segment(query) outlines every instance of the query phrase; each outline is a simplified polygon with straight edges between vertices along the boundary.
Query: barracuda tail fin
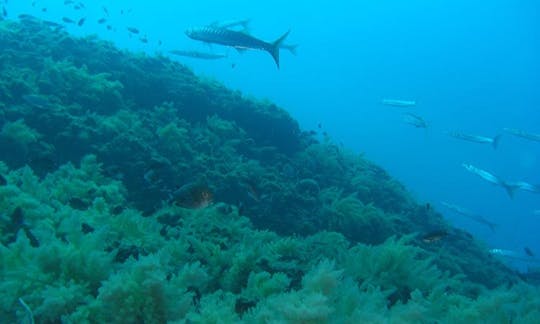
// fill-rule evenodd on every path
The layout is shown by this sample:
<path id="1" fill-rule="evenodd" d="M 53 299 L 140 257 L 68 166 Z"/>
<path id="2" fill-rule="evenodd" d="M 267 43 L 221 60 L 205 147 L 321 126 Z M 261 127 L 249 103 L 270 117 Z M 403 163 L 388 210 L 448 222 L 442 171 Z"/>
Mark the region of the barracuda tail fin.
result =
<path id="1" fill-rule="evenodd" d="M 498 225 L 498 224 L 493 223 L 489 222 L 487 224 L 492 231 L 495 232 Z"/>
<path id="2" fill-rule="evenodd" d="M 272 56 L 279 70 L 279 53 L 280 47 L 283 42 L 290 32 L 290 30 L 285 33 L 279 38 L 275 41 L 271 43 L 271 47 L 267 50 Z"/>
<path id="3" fill-rule="evenodd" d="M 518 186 L 515 185 L 510 183 L 507 183 L 503 181 L 501 181 L 501 184 L 506 191 L 510 198 L 513 199 L 514 197 L 514 193 L 517 188 L 518 190 Z"/>

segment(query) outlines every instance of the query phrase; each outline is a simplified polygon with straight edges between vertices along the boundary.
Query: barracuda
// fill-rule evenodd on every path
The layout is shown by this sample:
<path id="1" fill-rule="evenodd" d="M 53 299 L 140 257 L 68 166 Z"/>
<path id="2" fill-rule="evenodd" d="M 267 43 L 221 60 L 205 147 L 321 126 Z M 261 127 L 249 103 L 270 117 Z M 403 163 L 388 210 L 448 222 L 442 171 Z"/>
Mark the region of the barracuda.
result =
<path id="1" fill-rule="evenodd" d="M 495 150 L 497 147 L 501 136 L 499 135 L 492 137 L 483 136 L 466 134 L 454 132 L 450 132 L 449 135 L 455 138 L 460 139 L 471 142 L 480 143 L 484 143 L 491 144 Z"/>
<path id="2" fill-rule="evenodd" d="M 233 47 L 240 50 L 245 49 L 254 49 L 267 51 L 273 58 L 278 68 L 279 68 L 279 53 L 280 45 L 288 35 L 290 31 L 288 31 L 276 40 L 276 41 L 269 43 L 254 37 L 244 32 L 231 30 L 224 28 L 207 26 L 205 27 L 200 27 L 188 29 L 185 33 L 190 38 L 208 43 L 213 43 Z"/>

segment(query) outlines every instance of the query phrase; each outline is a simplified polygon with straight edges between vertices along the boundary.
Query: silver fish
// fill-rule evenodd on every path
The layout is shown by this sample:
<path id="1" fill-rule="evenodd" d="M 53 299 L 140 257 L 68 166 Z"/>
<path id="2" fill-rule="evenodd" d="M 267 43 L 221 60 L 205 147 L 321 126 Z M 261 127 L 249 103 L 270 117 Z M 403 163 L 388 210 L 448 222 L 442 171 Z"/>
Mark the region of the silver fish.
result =
<path id="1" fill-rule="evenodd" d="M 479 176 L 485 180 L 493 184 L 498 185 L 502 185 L 503 181 L 501 180 L 496 176 L 492 174 L 487 171 L 480 169 L 470 164 L 463 163 L 462 165 L 466 170 Z"/>
<path id="2" fill-rule="evenodd" d="M 534 141 L 540 142 L 540 134 L 535 134 L 523 131 L 523 130 L 508 128 L 504 128 L 504 132 L 505 131 L 515 136 Z"/>
<path id="3" fill-rule="evenodd" d="M 400 107 L 412 107 L 416 105 L 416 101 L 408 100 L 388 99 L 384 99 L 380 102 L 384 105 Z"/>
<path id="4" fill-rule="evenodd" d="M 219 59 L 227 57 L 227 55 L 219 53 L 218 54 L 202 52 L 190 50 L 172 50 L 168 52 L 170 53 L 179 56 L 189 57 L 201 59 Z"/>
<path id="5" fill-rule="evenodd" d="M 46 109 L 51 107 L 50 103 L 45 96 L 40 95 L 36 94 L 29 94 L 27 95 L 23 95 L 22 97 L 23 101 L 32 106 L 36 108 L 42 109 Z"/>
<path id="6" fill-rule="evenodd" d="M 473 213 L 468 210 L 456 205 L 441 201 L 441 204 L 445 207 L 454 212 L 457 214 L 464 216 L 484 225 L 488 226 L 492 231 L 495 231 L 497 224 L 494 223 L 487 220 L 483 217 L 479 215 Z"/>
<path id="7" fill-rule="evenodd" d="M 490 144 L 492 145 L 494 149 L 496 149 L 499 143 L 501 136 L 502 135 L 498 135 L 494 137 L 490 137 L 475 135 L 466 134 L 454 132 L 450 132 L 449 135 L 455 138 L 478 143 L 485 143 Z"/>
<path id="8" fill-rule="evenodd" d="M 410 113 L 404 113 L 405 117 L 404 121 L 407 123 L 412 125 L 418 128 L 427 128 L 428 125 L 427 124 L 425 120 L 421 117 L 417 115 Z"/>
<path id="9" fill-rule="evenodd" d="M 225 28 L 207 26 L 205 27 L 199 27 L 188 29 L 185 33 L 190 38 L 208 43 L 213 43 L 233 47 L 237 49 L 254 49 L 267 51 L 273 58 L 278 68 L 279 68 L 279 52 L 280 46 L 284 40 L 288 35 L 290 31 L 288 31 L 276 40 L 273 42 L 269 43 L 254 37 L 244 32 L 230 30 Z"/>
<path id="10" fill-rule="evenodd" d="M 514 187 L 521 190 L 528 191 L 534 193 L 540 193 L 540 185 L 533 185 L 529 183 L 522 181 L 517 181 L 513 182 L 507 182 L 506 185 Z"/>
<path id="11" fill-rule="evenodd" d="M 494 248 L 496 249 L 491 249 L 490 248 L 489 253 L 493 255 L 512 259 L 521 261 L 532 262 L 540 262 L 540 259 L 531 257 L 529 256 L 525 256 L 522 254 L 512 250 L 502 249 Z"/>
<path id="12" fill-rule="evenodd" d="M 508 183 L 504 181 L 498 177 L 492 174 L 487 171 L 480 169 L 470 164 L 463 163 L 462 166 L 468 171 L 477 175 L 483 179 L 493 184 L 503 187 L 511 198 L 513 198 L 515 190 L 520 188 L 514 183 Z"/>
<path id="13" fill-rule="evenodd" d="M 229 20 L 221 21 L 216 21 L 212 23 L 209 25 L 210 27 L 221 28 L 230 28 L 241 27 L 245 31 L 249 29 L 250 19 L 233 19 Z"/>

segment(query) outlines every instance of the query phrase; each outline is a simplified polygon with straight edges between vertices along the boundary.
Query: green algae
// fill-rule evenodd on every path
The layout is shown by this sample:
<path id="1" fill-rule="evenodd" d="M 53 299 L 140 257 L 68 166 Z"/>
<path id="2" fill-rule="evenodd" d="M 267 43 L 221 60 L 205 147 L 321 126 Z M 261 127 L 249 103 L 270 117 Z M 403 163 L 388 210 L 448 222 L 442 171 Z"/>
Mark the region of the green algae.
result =
<path id="1" fill-rule="evenodd" d="M 7 184 L 0 186 L 0 319 L 4 322 L 23 321 L 28 315 L 19 298 L 29 306 L 37 322 L 249 322 L 336 323 L 353 322 L 532 322 L 539 317 L 539 289 L 525 284 L 510 270 L 489 255 L 486 248 L 464 232 L 450 227 L 437 211 L 417 203 L 404 187 L 379 167 L 327 140 L 321 142 L 302 130 L 286 111 L 269 102 L 248 98 L 212 80 L 199 78 L 185 67 L 161 57 L 151 57 L 118 51 L 112 45 L 91 38 L 75 39 L 61 31 L 51 31 L 38 21 L 19 23 L 1 21 L 0 38 L 6 49 L 0 55 L 1 148 L 3 152 L 0 171 Z M 203 182 L 213 191 L 214 203 L 206 208 L 185 208 L 174 203 L 170 196 L 180 187 Z M 450 233 L 443 241 L 427 245 L 417 235 L 436 228 Z M 48 104 L 38 109 L 23 96 L 40 95 Z M 25 223 L 14 226 L 12 216 L 19 209 Z M 45 60 L 35 60 L 36 55 L 46 56 Z"/>

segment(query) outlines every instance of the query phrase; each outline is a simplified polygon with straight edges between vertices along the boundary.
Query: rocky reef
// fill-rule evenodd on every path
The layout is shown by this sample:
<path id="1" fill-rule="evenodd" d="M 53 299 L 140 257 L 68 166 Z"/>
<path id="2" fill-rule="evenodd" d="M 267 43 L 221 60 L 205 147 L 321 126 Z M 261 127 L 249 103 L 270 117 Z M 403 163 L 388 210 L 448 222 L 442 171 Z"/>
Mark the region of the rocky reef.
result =
<path id="1" fill-rule="evenodd" d="M 417 203 L 404 187 L 376 165 L 327 139 L 302 130 L 285 110 L 268 101 L 249 98 L 213 80 L 198 77 L 186 67 L 167 58 L 126 52 L 96 38 L 76 38 L 38 19 L 26 19 L 21 22 L 0 21 L 0 274 L 0 322 L 154 323 L 177 322 L 215 323 L 252 322 L 329 323 L 445 322 L 534 323 L 540 318 L 540 291 L 519 278 L 467 232 L 451 227 L 431 205 Z M 425 239 L 428 233 L 444 233 L 435 239 Z"/>

